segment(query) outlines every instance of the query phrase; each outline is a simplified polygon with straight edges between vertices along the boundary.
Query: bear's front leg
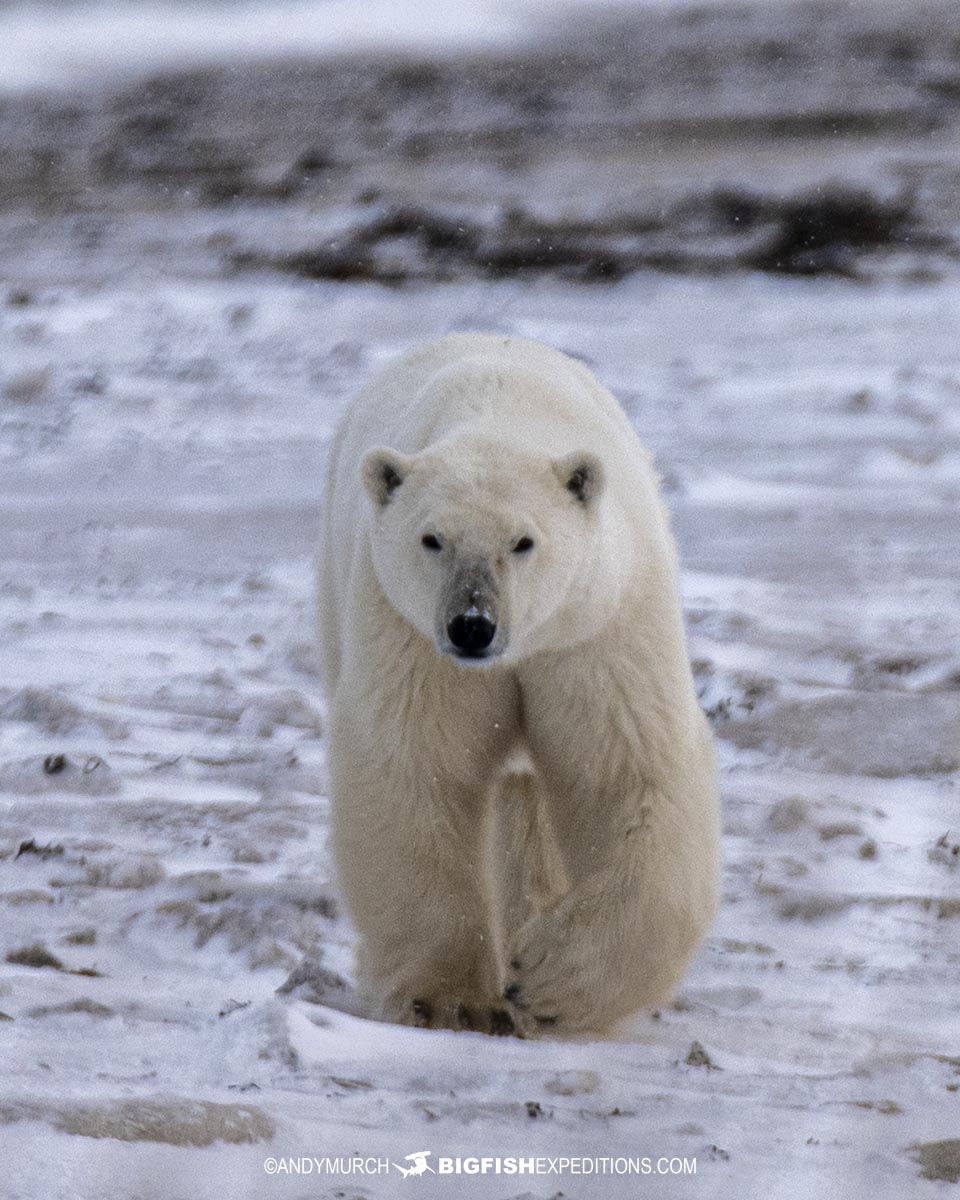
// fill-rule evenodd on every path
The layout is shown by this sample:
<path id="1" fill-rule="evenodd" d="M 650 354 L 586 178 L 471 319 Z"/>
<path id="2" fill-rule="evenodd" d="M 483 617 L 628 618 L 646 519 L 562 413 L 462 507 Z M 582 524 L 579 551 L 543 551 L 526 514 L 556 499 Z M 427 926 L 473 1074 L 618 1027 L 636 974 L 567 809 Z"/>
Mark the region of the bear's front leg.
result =
<path id="1" fill-rule="evenodd" d="M 679 618 L 670 595 L 659 607 L 651 597 L 637 613 L 628 610 L 591 643 L 532 659 L 521 671 L 524 722 L 531 753 L 541 775 L 551 824 L 570 885 L 565 895 L 525 922 L 508 944 L 505 998 L 524 1015 L 558 1031 L 603 1030 L 641 1008 L 668 1002 L 713 916 L 717 900 L 719 820 L 712 740 L 692 687 Z"/>
<path id="2" fill-rule="evenodd" d="M 369 1014 L 377 1019 L 433 1028 L 471 1029 L 500 1035 L 517 1032 L 508 1008 L 502 1001 L 487 897 L 485 848 L 486 792 L 450 776 L 441 762 L 428 762 L 417 744 L 424 736 L 380 725 L 379 744 L 396 734 L 396 753 L 372 756 L 357 733 L 367 727 L 364 714 L 337 700 L 331 730 L 332 836 L 340 887 L 359 937 L 357 960 L 359 988 Z"/>
<path id="3" fill-rule="evenodd" d="M 708 837 L 696 845 L 696 829 L 687 832 L 693 854 L 677 853 L 676 840 L 665 837 L 645 805 L 640 820 L 625 825 L 606 847 L 606 863 L 581 877 L 566 896 L 532 917 L 515 933 L 510 946 L 504 997 L 534 1029 L 567 1033 L 602 1031 L 640 1008 L 668 1001 L 712 915 L 715 866 Z M 650 797 L 650 807 L 655 808 L 659 798 Z M 599 849 L 595 833 L 591 850 Z"/>

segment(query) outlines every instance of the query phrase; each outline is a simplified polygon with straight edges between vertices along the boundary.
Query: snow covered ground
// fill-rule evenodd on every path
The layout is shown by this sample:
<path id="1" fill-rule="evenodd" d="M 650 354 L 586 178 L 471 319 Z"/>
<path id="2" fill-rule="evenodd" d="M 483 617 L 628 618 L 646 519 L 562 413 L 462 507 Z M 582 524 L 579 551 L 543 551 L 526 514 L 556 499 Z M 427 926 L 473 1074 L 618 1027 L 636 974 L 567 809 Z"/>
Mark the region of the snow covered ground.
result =
<path id="1" fill-rule="evenodd" d="M 318 204 L 165 205 L 105 189 L 84 205 L 9 200 L 0 217 L 0 959 L 0 1195 L 17 1200 L 304 1200 L 308 1197 L 565 1198 L 949 1196 L 960 1178 L 960 633 L 960 279 L 951 259 L 851 277 L 639 273 L 591 286 L 542 275 L 379 284 L 225 268 L 223 247 L 312 236 L 328 217 Z M 672 1007 L 635 1017 L 607 1040 L 529 1042 L 373 1025 L 350 1011 L 351 936 L 329 876 L 322 700 L 313 667 L 311 562 L 326 441 L 339 412 L 360 383 L 391 356 L 428 337 L 460 328 L 496 329 L 541 339 L 583 357 L 617 394 L 657 457 L 680 546 L 691 656 L 718 739 L 724 804 L 724 900 L 716 926 Z M 440 1156 L 696 1159 L 696 1175 L 292 1175 L 288 1161 L 357 1156 L 398 1162 L 419 1149 Z"/>

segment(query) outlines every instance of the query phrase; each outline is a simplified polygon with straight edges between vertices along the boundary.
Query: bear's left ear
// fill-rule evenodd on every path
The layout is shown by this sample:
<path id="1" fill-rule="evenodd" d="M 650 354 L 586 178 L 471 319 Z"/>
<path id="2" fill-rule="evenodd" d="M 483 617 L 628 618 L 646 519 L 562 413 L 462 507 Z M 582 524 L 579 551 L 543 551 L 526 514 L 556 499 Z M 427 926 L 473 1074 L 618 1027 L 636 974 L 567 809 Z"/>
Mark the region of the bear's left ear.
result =
<path id="1" fill-rule="evenodd" d="M 400 487 L 413 464 L 413 460 L 392 450 L 383 448 L 374 448 L 366 454 L 362 462 L 362 478 L 364 486 L 373 501 L 380 507 L 385 506 L 390 500 L 394 492 Z"/>
<path id="2" fill-rule="evenodd" d="M 603 468 L 598 456 L 588 451 L 578 451 L 567 455 L 553 463 L 554 470 L 562 485 L 573 495 L 576 500 L 586 506 L 592 503 L 601 492 L 604 484 Z"/>

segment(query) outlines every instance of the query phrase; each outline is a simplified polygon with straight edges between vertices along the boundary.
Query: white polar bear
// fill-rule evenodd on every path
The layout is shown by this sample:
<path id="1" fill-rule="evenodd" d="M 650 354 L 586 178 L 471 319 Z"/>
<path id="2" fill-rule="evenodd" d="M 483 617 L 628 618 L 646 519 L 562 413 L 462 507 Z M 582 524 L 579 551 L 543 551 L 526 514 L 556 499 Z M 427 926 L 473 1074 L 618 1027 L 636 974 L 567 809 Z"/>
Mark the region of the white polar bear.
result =
<path id="1" fill-rule="evenodd" d="M 329 758 L 332 794 L 332 846 L 341 889 L 358 934 L 358 980 L 371 1016 L 413 1024 L 507 1032 L 603 1030 L 625 1015 L 669 998 L 714 913 L 717 893 L 718 809 L 712 742 L 694 691 L 685 648 L 673 544 L 652 463 L 618 404 L 581 364 L 538 343 L 498 335 L 451 335 L 395 361 L 360 394 L 337 431 L 329 465 L 321 561 L 319 608 L 323 678 L 330 701 Z"/>

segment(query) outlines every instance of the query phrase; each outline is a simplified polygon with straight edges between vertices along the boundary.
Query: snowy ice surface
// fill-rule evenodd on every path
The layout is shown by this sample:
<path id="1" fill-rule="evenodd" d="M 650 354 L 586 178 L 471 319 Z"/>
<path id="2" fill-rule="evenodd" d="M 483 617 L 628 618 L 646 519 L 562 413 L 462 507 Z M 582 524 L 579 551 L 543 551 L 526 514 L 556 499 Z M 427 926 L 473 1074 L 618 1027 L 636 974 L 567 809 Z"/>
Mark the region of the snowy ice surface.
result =
<path id="1" fill-rule="evenodd" d="M 0 1194 L 19 1200 L 200 1200 L 329 1197 L 852 1197 L 946 1196 L 950 1185 L 922 1178 L 917 1145 L 960 1136 L 960 823 L 957 782 L 960 657 L 960 288 L 955 280 L 870 285 L 744 277 L 713 281 L 640 276 L 610 287 L 507 283 L 405 288 L 205 277 L 100 278 L 50 262 L 0 314 L 0 937 L 4 962 L 0 982 Z M 328 857 L 322 704 L 312 659 L 311 563 L 325 444 L 348 395 L 388 358 L 427 337 L 465 327 L 532 335 L 583 357 L 617 394 L 656 455 L 681 548 L 691 656 L 720 740 L 725 863 L 722 911 L 674 1006 L 635 1017 L 607 1040 L 529 1042 L 374 1025 L 349 1012 L 350 931 L 336 907 Z M 264 1173 L 267 1156 L 403 1156 L 425 1148 L 437 1155 L 695 1156 L 697 1177 L 294 1177 Z M 685 1061 L 697 1040 L 714 1067 Z M 305 961 L 292 990 L 276 990 Z"/>

